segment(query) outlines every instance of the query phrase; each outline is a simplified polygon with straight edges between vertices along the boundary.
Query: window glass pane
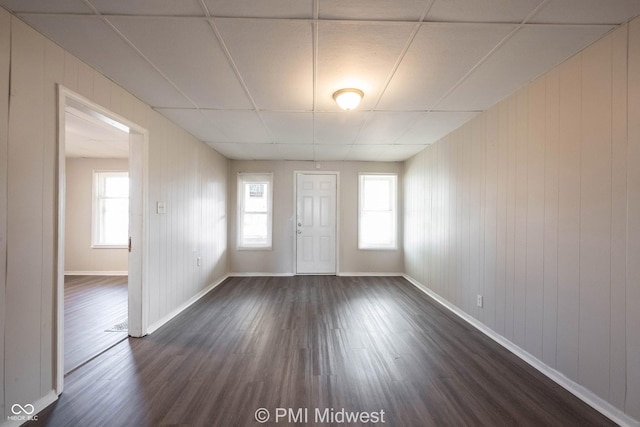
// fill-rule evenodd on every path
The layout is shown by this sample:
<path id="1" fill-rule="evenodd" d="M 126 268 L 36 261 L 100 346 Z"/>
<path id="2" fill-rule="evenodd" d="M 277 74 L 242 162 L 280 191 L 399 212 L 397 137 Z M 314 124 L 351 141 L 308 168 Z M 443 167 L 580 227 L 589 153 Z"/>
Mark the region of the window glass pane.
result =
<path id="1" fill-rule="evenodd" d="M 365 177 L 364 182 L 364 205 L 363 209 L 366 211 L 386 211 L 391 210 L 391 181 L 387 178 L 377 178 Z"/>
<path id="2" fill-rule="evenodd" d="M 267 212 L 268 206 L 268 185 L 265 183 L 244 183 L 245 209 L 246 212 Z"/>
<path id="3" fill-rule="evenodd" d="M 128 199 L 103 199 L 101 205 L 101 228 L 100 232 L 101 236 L 100 243 L 107 245 L 126 245 L 128 238 L 128 219 L 129 203 Z"/>
<path id="4" fill-rule="evenodd" d="M 394 238 L 393 234 L 394 228 L 393 217 L 391 212 L 367 212 L 362 214 L 361 221 L 362 221 L 361 228 L 363 235 L 362 243 L 371 246 L 386 246 L 394 244 Z"/>
<path id="5" fill-rule="evenodd" d="M 129 180 L 128 176 L 106 176 L 104 180 L 104 188 L 103 195 L 104 197 L 127 198 L 129 197 Z"/>
<path id="6" fill-rule="evenodd" d="M 245 213 L 243 220 L 243 234 L 242 239 L 244 244 L 250 245 L 263 244 L 267 243 L 268 234 L 267 213 Z"/>

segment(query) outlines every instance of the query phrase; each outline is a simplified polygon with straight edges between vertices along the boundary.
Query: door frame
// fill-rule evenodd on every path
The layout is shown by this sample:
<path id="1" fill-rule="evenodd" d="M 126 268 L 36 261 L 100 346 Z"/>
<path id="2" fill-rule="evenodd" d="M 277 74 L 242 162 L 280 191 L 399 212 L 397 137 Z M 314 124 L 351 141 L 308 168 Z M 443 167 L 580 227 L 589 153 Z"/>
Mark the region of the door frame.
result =
<path id="1" fill-rule="evenodd" d="M 58 107 L 57 109 L 58 119 L 57 182 L 57 215 L 55 241 L 56 249 L 55 327 L 54 329 L 55 353 L 54 375 L 57 395 L 62 394 L 64 387 L 64 284 L 66 191 L 65 185 L 66 173 L 65 155 L 66 151 L 65 137 L 67 100 L 80 105 L 108 119 L 118 122 L 130 128 L 129 145 L 129 175 L 135 180 L 132 186 L 137 196 L 130 205 L 130 234 L 132 238 L 134 250 L 130 251 L 128 271 L 135 270 L 137 279 L 128 283 L 128 303 L 129 335 L 139 337 L 146 335 L 148 324 L 148 287 L 146 283 L 148 263 L 148 222 L 145 214 L 147 210 L 148 178 L 148 147 L 149 133 L 147 129 L 103 107 L 83 96 L 59 84 L 57 88 Z"/>
<path id="2" fill-rule="evenodd" d="M 293 274 L 298 276 L 297 267 L 297 183 L 297 178 L 299 174 L 312 175 L 336 175 L 336 206 L 335 219 L 336 227 L 335 250 L 335 262 L 336 268 L 335 275 L 339 275 L 340 271 L 340 222 L 340 205 L 341 195 L 340 191 L 341 187 L 340 182 L 340 171 L 320 171 L 312 170 L 308 171 L 302 170 L 293 170 L 293 217 L 291 223 L 292 223 L 293 237 L 293 252 L 292 256 L 293 262 Z M 325 275 L 332 275 L 330 272 Z"/>

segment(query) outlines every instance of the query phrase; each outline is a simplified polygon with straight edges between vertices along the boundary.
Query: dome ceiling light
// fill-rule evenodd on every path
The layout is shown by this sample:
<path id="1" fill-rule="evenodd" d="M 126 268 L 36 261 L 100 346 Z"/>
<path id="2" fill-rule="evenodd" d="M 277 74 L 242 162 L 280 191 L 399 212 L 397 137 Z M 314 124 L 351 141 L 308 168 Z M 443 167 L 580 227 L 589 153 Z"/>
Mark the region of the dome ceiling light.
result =
<path id="1" fill-rule="evenodd" d="M 359 104 L 364 94 L 361 90 L 353 88 L 347 88 L 336 91 L 333 95 L 334 99 L 341 109 L 348 111 L 356 108 Z"/>

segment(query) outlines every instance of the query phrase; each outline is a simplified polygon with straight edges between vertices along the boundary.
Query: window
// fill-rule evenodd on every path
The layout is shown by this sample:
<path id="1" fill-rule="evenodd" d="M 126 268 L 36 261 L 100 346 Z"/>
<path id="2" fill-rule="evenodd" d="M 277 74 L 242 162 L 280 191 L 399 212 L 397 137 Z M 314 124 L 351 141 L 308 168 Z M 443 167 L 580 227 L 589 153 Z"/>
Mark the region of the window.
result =
<path id="1" fill-rule="evenodd" d="M 257 174 L 239 173 L 238 179 L 238 249 L 271 249 L 272 245 L 272 174 Z"/>
<path id="2" fill-rule="evenodd" d="M 397 174 L 359 174 L 359 216 L 358 249 L 397 249 Z"/>
<path id="3" fill-rule="evenodd" d="M 129 234 L 129 181 L 128 172 L 94 172 L 93 178 L 94 186 L 93 229 L 93 247 L 127 247 Z"/>

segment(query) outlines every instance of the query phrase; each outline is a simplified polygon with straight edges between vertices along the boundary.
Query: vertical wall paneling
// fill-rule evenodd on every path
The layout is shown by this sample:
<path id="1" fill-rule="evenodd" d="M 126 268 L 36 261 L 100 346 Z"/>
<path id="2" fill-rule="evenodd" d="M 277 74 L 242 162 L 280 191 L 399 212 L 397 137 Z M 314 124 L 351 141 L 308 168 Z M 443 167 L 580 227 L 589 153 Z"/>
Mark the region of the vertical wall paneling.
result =
<path id="1" fill-rule="evenodd" d="M 579 55 L 570 59 L 560 67 L 560 112 L 559 183 L 558 266 L 558 319 L 557 342 L 557 368 L 571 379 L 577 382 L 578 376 L 578 353 L 579 302 L 580 258 L 579 248 L 580 240 L 580 171 L 581 153 L 580 144 L 581 108 L 581 56 Z"/>
<path id="2" fill-rule="evenodd" d="M 508 174 L 508 102 L 502 101 L 498 105 L 497 163 L 496 167 L 497 195 L 496 201 L 497 205 L 496 210 L 496 254 L 495 277 L 495 331 L 502 335 L 506 335 L 505 329 L 506 299 L 507 280 L 506 273 L 506 262 L 508 250 L 507 247 L 507 196 Z"/>
<path id="3" fill-rule="evenodd" d="M 625 409 L 632 416 L 640 420 L 640 332 L 640 309 L 640 244 L 640 166 L 640 111 L 640 20 L 636 19 L 629 24 L 628 69 L 628 103 L 627 198 L 628 205 L 627 236 L 626 322 L 627 391 Z"/>
<path id="4" fill-rule="evenodd" d="M 408 272 L 418 269 L 415 278 L 433 291 L 548 366 L 591 391 L 583 396 L 615 416 L 618 410 L 640 421 L 640 242 L 640 18 L 624 25 L 508 97 L 406 162 L 404 180 L 408 188 L 413 185 L 424 187 L 405 193 L 405 261 Z M 476 294 L 484 294 L 484 308 L 476 307 Z M 438 238 L 441 233 L 446 236 L 446 244 Z M 618 421 L 627 422 L 622 414 Z"/>
<path id="5" fill-rule="evenodd" d="M 498 159 L 499 108 L 493 108 L 487 112 L 486 117 L 485 169 L 484 208 L 484 263 L 484 276 L 482 292 L 484 296 L 483 320 L 486 325 L 495 330 L 496 326 L 496 284 L 497 246 L 497 215 Z"/>
<path id="6" fill-rule="evenodd" d="M 578 380 L 601 397 L 608 398 L 609 392 L 609 369 L 597 369 L 603 365 L 609 367 L 610 305 L 611 189 L 611 39 L 610 36 L 596 43 L 582 54 L 582 99 L 581 170 L 580 273 L 580 311 Z"/>
<path id="7" fill-rule="evenodd" d="M 544 176 L 543 263 L 543 304 L 542 315 L 543 319 L 542 332 L 542 360 L 551 367 L 556 367 L 557 340 L 557 306 L 558 284 L 558 221 L 559 199 L 558 176 L 558 154 L 560 141 L 559 134 L 560 119 L 559 106 L 559 71 L 555 69 L 546 75 L 545 143 L 544 154 Z"/>
<path id="8" fill-rule="evenodd" d="M 8 102 L 0 102 L 0 355 L 5 355 L 5 305 L 7 237 L 7 170 L 8 140 L 8 121 L 9 117 Z M 10 37 L 11 19 L 9 14 L 5 11 L 0 9 L 0 101 L 9 99 L 10 51 Z M 3 420 L 10 414 L 6 411 L 4 387 L 0 387 L 0 416 Z M 4 363 L 0 363 L 0 380 L 5 382 L 5 374 Z"/>
<path id="9" fill-rule="evenodd" d="M 11 87 L 8 162 L 7 275 L 6 300 L 12 302 L 6 306 L 6 318 L 7 322 L 5 348 L 5 393 L 8 402 L 33 402 L 41 396 L 41 337 L 42 281 L 43 269 L 53 267 L 42 265 L 43 255 L 43 185 L 45 167 L 44 142 L 45 43 L 43 38 L 21 21 L 12 17 L 11 28 Z"/>
<path id="10" fill-rule="evenodd" d="M 517 111 L 516 136 L 516 179 L 515 222 L 514 300 L 514 333 L 513 342 L 525 349 L 525 326 L 527 309 L 526 302 L 527 250 L 527 205 L 528 171 L 527 162 L 528 146 L 529 86 L 518 91 L 516 97 L 518 107 Z"/>
<path id="11" fill-rule="evenodd" d="M 527 185 L 526 248 L 525 308 L 526 313 L 525 326 L 525 349 L 538 358 L 542 360 L 543 293 L 544 199 L 545 173 L 544 157 L 545 153 L 546 123 L 546 77 L 543 76 L 532 83 L 529 87 L 527 154 Z"/>
<path id="12" fill-rule="evenodd" d="M 611 55 L 612 65 L 612 126 L 611 135 L 612 141 L 611 158 L 611 292 L 610 311 L 611 315 L 610 340 L 611 351 L 610 362 L 610 401 L 617 407 L 624 407 L 626 383 L 626 277 L 627 255 L 626 251 L 627 235 L 627 128 L 627 47 L 628 27 L 624 26 L 612 35 L 612 51 Z"/>

